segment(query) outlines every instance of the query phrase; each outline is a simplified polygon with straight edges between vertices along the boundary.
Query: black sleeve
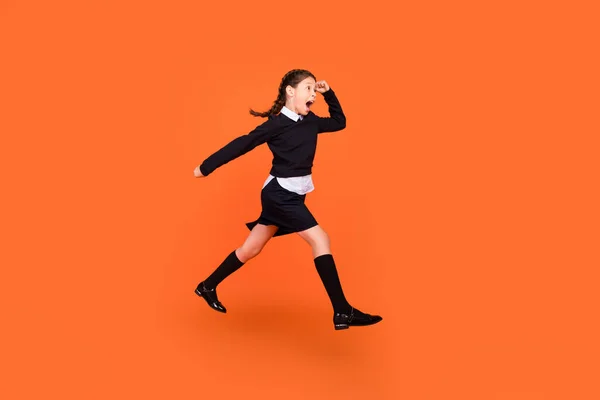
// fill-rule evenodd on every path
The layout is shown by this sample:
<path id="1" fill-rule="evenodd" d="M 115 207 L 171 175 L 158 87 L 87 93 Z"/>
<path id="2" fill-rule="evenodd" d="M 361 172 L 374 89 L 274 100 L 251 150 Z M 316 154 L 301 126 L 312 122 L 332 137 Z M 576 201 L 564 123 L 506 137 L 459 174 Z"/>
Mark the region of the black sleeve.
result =
<path id="1" fill-rule="evenodd" d="M 272 137 L 276 130 L 276 120 L 269 119 L 247 134 L 236 138 L 220 149 L 208 157 L 200 166 L 200 170 L 204 176 L 207 176 L 215 170 L 225 164 L 239 157 L 267 141 Z"/>
<path id="2" fill-rule="evenodd" d="M 325 100 L 329 107 L 329 111 L 330 117 L 317 117 L 318 119 L 319 133 L 328 132 L 333 132 L 341 130 L 346 127 L 346 118 L 344 114 L 341 106 L 335 94 L 331 88 L 323 94 Z"/>

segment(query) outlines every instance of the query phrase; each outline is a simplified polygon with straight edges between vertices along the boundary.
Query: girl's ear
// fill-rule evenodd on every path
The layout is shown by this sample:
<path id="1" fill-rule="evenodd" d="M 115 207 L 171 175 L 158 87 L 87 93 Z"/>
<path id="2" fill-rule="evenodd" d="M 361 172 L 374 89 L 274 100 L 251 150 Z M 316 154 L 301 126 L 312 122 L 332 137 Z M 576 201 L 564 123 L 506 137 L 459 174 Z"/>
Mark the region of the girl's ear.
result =
<path id="1" fill-rule="evenodd" d="M 294 88 L 292 88 L 289 84 L 286 88 L 286 92 L 288 96 L 293 97 L 294 93 Z"/>

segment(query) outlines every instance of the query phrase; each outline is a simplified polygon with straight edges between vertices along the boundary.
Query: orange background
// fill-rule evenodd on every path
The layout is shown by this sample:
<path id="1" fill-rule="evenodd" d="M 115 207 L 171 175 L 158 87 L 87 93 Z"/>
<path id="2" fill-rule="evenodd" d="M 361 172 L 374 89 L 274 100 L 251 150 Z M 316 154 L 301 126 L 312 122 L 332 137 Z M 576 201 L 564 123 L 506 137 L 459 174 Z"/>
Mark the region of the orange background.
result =
<path id="1" fill-rule="evenodd" d="M 254 398 L 271 399 L 492 399 L 496 400 L 599 399 L 598 190 L 598 11 L 588 2 L 368 2 L 211 2 L 34 2 L 0 1 L 0 107 L 2 202 L 2 331 L 2 399 L 115 399 Z M 346 130 L 321 136 L 313 172 L 316 188 L 306 202 L 329 234 L 347 298 L 362 310 L 383 315 L 383 322 L 373 327 L 334 332 L 330 304 L 312 263 L 310 248 L 296 235 L 272 240 L 262 253 L 220 286 L 220 297 L 230 312 L 225 315 L 211 311 L 192 291 L 249 233 L 244 225 L 260 213 L 260 189 L 271 167 L 268 147 L 260 147 L 200 180 L 193 177 L 193 168 L 214 151 L 264 121 L 249 115 L 248 108 L 266 109 L 273 103 L 281 76 L 291 68 L 306 68 L 331 83 L 349 120 Z M 321 96 L 314 112 L 326 115 L 326 106 Z"/>

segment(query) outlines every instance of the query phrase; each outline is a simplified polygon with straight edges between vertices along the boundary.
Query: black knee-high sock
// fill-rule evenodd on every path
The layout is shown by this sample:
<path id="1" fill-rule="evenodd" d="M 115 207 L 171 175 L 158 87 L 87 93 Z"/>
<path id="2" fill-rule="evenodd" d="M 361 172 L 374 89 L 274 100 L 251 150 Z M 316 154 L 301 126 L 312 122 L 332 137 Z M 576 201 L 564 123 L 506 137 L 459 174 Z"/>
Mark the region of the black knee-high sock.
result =
<path id="1" fill-rule="evenodd" d="M 325 254 L 315 258 L 314 261 L 316 268 L 325 288 L 333 306 L 334 312 L 346 313 L 350 312 L 351 307 L 344 295 L 339 278 L 333 257 L 331 254 Z"/>
<path id="2" fill-rule="evenodd" d="M 217 268 L 204 282 L 205 286 L 209 289 L 214 288 L 226 278 L 241 267 L 244 263 L 239 260 L 234 251 L 228 255 L 225 259 Z"/>

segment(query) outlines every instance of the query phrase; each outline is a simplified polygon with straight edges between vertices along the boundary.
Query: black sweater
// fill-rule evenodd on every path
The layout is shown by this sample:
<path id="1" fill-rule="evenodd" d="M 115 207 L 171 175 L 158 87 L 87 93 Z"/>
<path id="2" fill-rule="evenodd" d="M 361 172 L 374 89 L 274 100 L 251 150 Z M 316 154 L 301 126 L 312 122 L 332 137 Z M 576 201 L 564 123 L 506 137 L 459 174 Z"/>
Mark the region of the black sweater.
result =
<path id="1" fill-rule="evenodd" d="M 317 135 L 324 132 L 332 132 L 344 129 L 346 125 L 346 119 L 339 102 L 331 87 L 323 96 L 329 108 L 330 117 L 319 117 L 311 111 L 302 119 L 296 122 L 282 114 L 272 116 L 266 121 L 247 134 L 236 138 L 206 159 L 200 166 L 200 170 L 205 177 L 221 166 L 248 152 L 258 146 L 266 142 L 273 155 L 272 167 L 270 174 L 276 177 L 291 177 L 308 175 L 312 173 L 312 168 L 317 146 Z"/>

